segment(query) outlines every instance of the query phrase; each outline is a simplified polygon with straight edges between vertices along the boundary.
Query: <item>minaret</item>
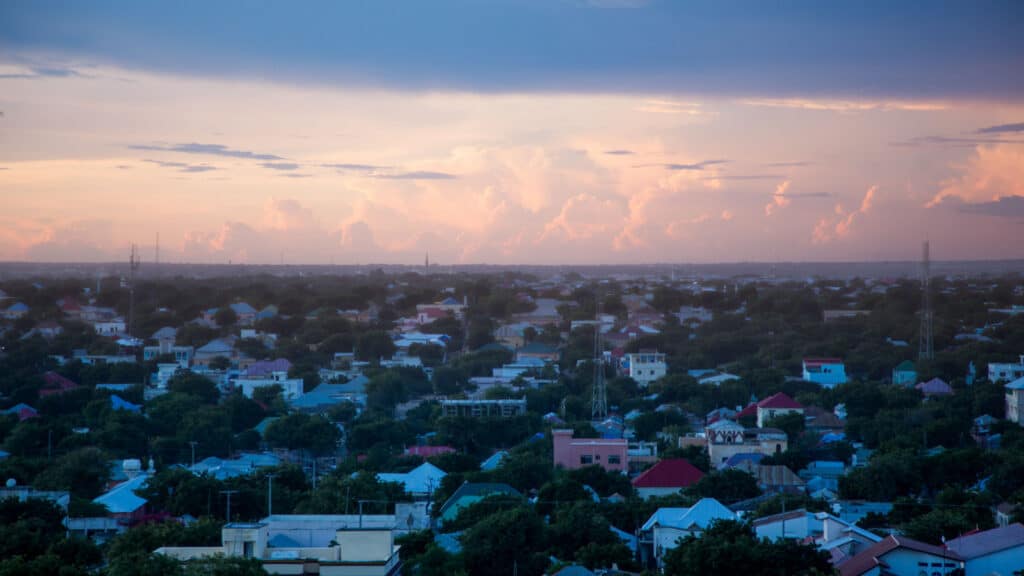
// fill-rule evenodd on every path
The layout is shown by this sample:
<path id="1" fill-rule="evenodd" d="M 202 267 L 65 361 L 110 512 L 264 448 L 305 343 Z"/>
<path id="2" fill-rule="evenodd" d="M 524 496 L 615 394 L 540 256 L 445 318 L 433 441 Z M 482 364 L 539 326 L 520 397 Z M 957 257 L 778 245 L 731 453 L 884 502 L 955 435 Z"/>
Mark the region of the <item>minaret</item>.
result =
<path id="1" fill-rule="evenodd" d="M 424 272 L 425 274 L 429 273 L 429 253 L 425 251 L 425 261 L 424 266 L 425 268 Z"/>
<path id="2" fill-rule="evenodd" d="M 929 242 L 925 241 L 923 245 L 922 270 L 921 284 L 922 288 L 922 304 L 921 323 L 919 335 L 919 360 L 934 360 L 933 337 L 933 313 L 931 304 L 930 273 L 930 263 Z"/>

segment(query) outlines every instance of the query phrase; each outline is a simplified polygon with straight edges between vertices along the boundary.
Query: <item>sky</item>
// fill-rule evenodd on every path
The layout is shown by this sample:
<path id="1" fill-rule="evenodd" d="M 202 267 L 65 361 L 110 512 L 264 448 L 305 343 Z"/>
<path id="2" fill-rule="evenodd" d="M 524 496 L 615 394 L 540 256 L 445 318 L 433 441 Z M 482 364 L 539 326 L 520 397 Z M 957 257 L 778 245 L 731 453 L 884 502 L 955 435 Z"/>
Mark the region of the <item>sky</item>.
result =
<path id="1" fill-rule="evenodd" d="M 0 3 L 0 261 L 122 261 L 136 243 L 145 261 L 154 259 L 158 234 L 161 262 L 326 264 L 416 263 L 462 264 L 612 264 L 691 262 L 914 260 L 926 239 L 938 260 L 1024 258 L 1024 8 L 1022 2 L 887 2 L 613 0 L 259 1 L 178 2 L 9 0 Z"/>

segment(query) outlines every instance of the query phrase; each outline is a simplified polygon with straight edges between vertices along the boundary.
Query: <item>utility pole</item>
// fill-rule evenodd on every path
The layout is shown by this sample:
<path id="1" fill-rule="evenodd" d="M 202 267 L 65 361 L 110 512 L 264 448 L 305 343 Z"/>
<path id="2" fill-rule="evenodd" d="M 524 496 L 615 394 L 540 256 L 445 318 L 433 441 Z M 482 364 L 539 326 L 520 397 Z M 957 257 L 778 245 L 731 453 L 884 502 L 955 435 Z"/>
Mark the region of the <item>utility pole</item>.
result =
<path id="1" fill-rule="evenodd" d="M 266 477 L 268 481 L 267 512 L 267 516 L 272 516 L 272 481 L 276 476 L 276 474 L 267 474 Z"/>
<path id="2" fill-rule="evenodd" d="M 134 334 L 134 300 L 135 278 L 136 271 L 139 267 L 141 262 L 137 245 L 133 243 L 131 247 L 131 251 L 129 265 L 129 316 L 127 330 L 129 338 L 132 338 Z"/>
<path id="3" fill-rule="evenodd" d="M 933 313 L 931 301 L 930 276 L 930 257 L 929 242 L 925 241 L 923 245 L 922 264 L 921 272 L 922 304 L 921 323 L 919 335 L 919 360 L 929 361 L 934 359 L 933 336 Z"/>
<path id="4" fill-rule="evenodd" d="M 238 490 L 221 490 L 220 493 L 227 496 L 227 511 L 226 509 L 227 517 L 227 522 L 230 523 L 231 521 L 231 496 L 238 493 Z"/>
<path id="5" fill-rule="evenodd" d="M 191 450 L 191 467 L 194 468 L 195 464 L 195 448 L 198 443 L 197 441 L 189 441 L 189 443 Z"/>

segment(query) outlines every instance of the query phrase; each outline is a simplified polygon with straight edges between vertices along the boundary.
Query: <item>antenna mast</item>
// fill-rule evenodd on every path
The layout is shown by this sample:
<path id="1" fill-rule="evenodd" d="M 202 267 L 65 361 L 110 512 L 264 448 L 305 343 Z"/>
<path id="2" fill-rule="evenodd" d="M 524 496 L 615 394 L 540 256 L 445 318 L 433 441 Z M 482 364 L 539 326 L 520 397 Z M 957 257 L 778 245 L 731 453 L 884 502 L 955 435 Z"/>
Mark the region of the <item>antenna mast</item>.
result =
<path id="1" fill-rule="evenodd" d="M 135 274 L 140 265 L 141 260 L 138 251 L 138 247 L 134 242 L 131 246 L 131 251 L 129 263 L 129 314 L 127 330 L 129 338 L 133 336 L 134 318 L 134 300 Z"/>
<path id="2" fill-rule="evenodd" d="M 595 332 L 594 341 L 594 368 L 592 402 L 592 420 L 596 422 L 604 420 L 607 416 L 607 392 L 604 369 L 603 353 L 601 340 L 600 309 L 600 304 L 598 304 L 594 327 Z"/>
<path id="3" fill-rule="evenodd" d="M 921 286 L 922 290 L 922 308 L 919 347 L 919 360 L 934 360 L 933 335 L 933 315 L 930 290 L 930 265 L 929 242 L 925 241 L 923 245 L 922 270 Z"/>

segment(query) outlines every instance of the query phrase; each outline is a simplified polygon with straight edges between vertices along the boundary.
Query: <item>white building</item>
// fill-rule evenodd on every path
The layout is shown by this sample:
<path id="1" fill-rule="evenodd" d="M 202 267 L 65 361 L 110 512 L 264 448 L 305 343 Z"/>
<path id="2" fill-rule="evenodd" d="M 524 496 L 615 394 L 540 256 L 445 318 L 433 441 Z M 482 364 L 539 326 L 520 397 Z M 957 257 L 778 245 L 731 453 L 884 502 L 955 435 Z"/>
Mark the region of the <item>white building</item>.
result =
<path id="1" fill-rule="evenodd" d="M 1006 412 L 1006 419 L 1019 424 L 1024 425 L 1024 376 L 1011 382 L 1005 386 Z"/>
<path id="2" fill-rule="evenodd" d="M 1002 381 L 1009 382 L 1024 377 L 1024 355 L 1020 355 L 1020 363 L 990 363 L 988 367 L 988 380 L 991 382 L 997 382 Z"/>
<path id="3" fill-rule="evenodd" d="M 123 318 L 118 317 L 110 320 L 98 321 L 93 324 L 94 329 L 97 334 L 103 336 L 117 336 L 126 333 L 126 325 Z"/>
<path id="4" fill-rule="evenodd" d="M 302 378 L 287 378 L 287 372 L 279 371 L 270 373 L 269 377 L 251 378 L 238 378 L 234 383 L 236 387 L 241 389 L 243 394 L 248 398 L 252 398 L 256 388 L 275 386 L 280 386 L 282 390 L 282 397 L 286 400 L 291 400 L 302 396 L 304 392 L 304 384 Z"/>
<path id="5" fill-rule="evenodd" d="M 646 351 L 642 351 L 638 353 L 632 353 L 624 355 L 623 365 L 628 371 L 628 376 L 637 382 L 640 386 L 645 387 L 651 383 L 665 376 L 667 369 L 667 365 L 665 361 L 665 354 L 656 352 Z"/>
<path id="6" fill-rule="evenodd" d="M 801 509 L 756 519 L 752 524 L 756 535 L 759 539 L 779 540 L 784 538 L 800 541 L 812 541 L 819 549 L 830 553 L 833 558 L 843 560 L 850 558 L 883 539 L 880 536 L 826 512 L 811 512 Z"/>
<path id="7" fill-rule="evenodd" d="M 690 508 L 660 508 L 645 522 L 641 529 L 641 544 L 649 544 L 652 548 L 652 554 L 660 569 L 664 553 L 677 547 L 679 539 L 691 536 L 700 537 L 705 529 L 717 520 L 734 520 L 738 517 L 734 512 L 713 498 L 703 498 Z"/>

